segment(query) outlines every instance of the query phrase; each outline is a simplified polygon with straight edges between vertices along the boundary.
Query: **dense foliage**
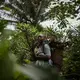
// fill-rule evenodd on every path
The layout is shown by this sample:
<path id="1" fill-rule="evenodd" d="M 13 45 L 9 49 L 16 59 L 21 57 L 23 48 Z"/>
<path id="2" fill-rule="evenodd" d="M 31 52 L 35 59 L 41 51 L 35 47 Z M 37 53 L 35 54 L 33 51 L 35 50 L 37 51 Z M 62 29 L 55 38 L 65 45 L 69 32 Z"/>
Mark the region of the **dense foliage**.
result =
<path id="1" fill-rule="evenodd" d="M 67 2 L 59 0 L 0 0 L 0 13 L 4 14 L 4 16 L 7 15 L 7 17 L 15 18 L 13 20 L 9 20 L 0 15 L 0 80 L 54 80 L 64 80 L 59 77 L 59 76 L 55 71 L 55 69 L 53 69 L 53 71 L 50 69 L 46 69 L 34 66 L 35 65 L 27 65 L 31 63 L 33 64 L 35 59 L 34 55 L 35 41 L 37 40 L 37 36 L 41 33 L 43 33 L 50 36 L 55 36 L 57 41 L 61 41 L 64 42 L 68 41 L 70 42 L 70 46 L 69 46 L 64 49 L 63 62 L 63 67 L 62 76 L 65 76 L 65 78 L 73 80 L 79 80 L 80 78 L 80 38 L 80 26 L 78 26 L 73 29 L 73 26 L 68 22 L 67 18 L 71 18 L 72 19 L 76 18 L 76 20 L 80 20 L 80 16 L 78 16 L 80 11 L 80 0 L 71 0 Z M 53 26 L 49 28 L 44 28 L 40 25 L 40 21 L 41 22 L 49 19 L 56 20 L 57 22 L 58 27 L 60 30 L 55 29 L 54 26 Z M 6 28 L 7 25 L 12 23 L 13 25 L 15 22 L 15 30 L 10 30 Z M 67 30 L 66 31 L 68 25 L 70 28 Z M 66 33 L 66 36 L 63 34 Z M 62 30 L 60 29 L 64 29 L 64 31 Z"/>
<path id="2" fill-rule="evenodd" d="M 35 39 L 33 39 L 38 33 L 36 34 L 35 31 L 36 33 L 36 28 L 35 30 L 34 27 L 33 27 L 32 36 L 31 33 L 28 35 L 32 37 L 27 38 L 29 39 L 29 41 L 30 45 L 27 43 L 24 35 L 25 35 L 25 33 L 19 32 L 18 33 L 18 29 L 16 33 L 16 31 L 9 31 L 9 29 L 7 33 L 8 33 L 7 35 L 5 30 L 8 30 L 3 28 L 1 32 L 0 41 L 0 79 L 3 80 L 52 80 L 54 77 L 54 80 L 59 80 L 61 79 L 57 73 L 55 72 L 50 69 L 49 68 L 47 69 L 36 66 L 33 65 L 35 64 L 31 65 L 27 65 L 31 62 L 29 62 L 30 60 L 28 57 L 31 55 L 28 53 L 32 52 L 28 50 L 32 48 L 30 47 L 28 47 L 33 43 L 30 43 L 32 39 L 32 41 Z M 29 60 L 26 61 L 25 59 L 25 62 L 27 64 L 23 65 L 23 61 L 24 61 L 22 58 L 23 58 L 27 55 L 26 59 L 29 59 Z M 26 28 L 30 30 L 31 29 L 32 31 L 32 28 L 29 29 L 29 27 L 30 25 L 26 25 L 25 23 L 25 26 Z M 17 25 L 20 27 L 24 24 L 20 24 L 22 25 Z M 4 30 L 4 34 L 2 33 Z M 34 37 L 33 34 L 34 34 L 35 34 Z M 2 20 L 1 22 L 3 22 Z M 4 23 L 3 25 L 5 25 Z M 26 27 L 28 26 L 28 28 Z M 21 66 L 20 64 L 21 62 Z M 10 37 L 12 38 L 9 38 Z"/>
<path id="3" fill-rule="evenodd" d="M 72 44 L 70 48 L 69 47 L 68 51 L 65 51 L 67 52 L 63 55 L 65 56 L 64 61 L 64 73 L 66 77 L 77 79 L 80 79 L 80 74 L 79 76 L 80 72 L 80 67 L 79 69 L 80 65 L 79 66 L 80 62 L 80 45 L 79 47 L 80 41 L 80 33 L 79 29 L 80 31 L 80 26 L 78 26 L 77 29 L 79 31 L 76 32 L 72 31 L 68 31 L 68 36 Z"/>

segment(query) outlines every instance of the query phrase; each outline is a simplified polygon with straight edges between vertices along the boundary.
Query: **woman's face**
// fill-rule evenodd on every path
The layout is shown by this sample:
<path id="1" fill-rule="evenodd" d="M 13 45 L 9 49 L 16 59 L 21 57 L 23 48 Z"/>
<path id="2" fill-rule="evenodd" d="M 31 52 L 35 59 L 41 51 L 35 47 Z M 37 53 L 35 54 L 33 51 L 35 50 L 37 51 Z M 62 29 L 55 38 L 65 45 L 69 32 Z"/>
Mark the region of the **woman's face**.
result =
<path id="1" fill-rule="evenodd" d="M 38 39 L 39 40 L 43 40 L 44 39 L 43 36 L 39 36 Z"/>

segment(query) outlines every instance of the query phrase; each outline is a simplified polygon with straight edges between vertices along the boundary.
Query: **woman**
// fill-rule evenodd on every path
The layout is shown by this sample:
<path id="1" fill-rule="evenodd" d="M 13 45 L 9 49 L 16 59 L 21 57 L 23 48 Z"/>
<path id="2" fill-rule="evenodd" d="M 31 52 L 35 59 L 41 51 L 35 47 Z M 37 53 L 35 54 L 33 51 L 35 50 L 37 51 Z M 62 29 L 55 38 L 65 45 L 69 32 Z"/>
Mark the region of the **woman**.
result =
<path id="1" fill-rule="evenodd" d="M 37 46 L 35 50 L 35 54 L 37 61 L 36 60 L 36 65 L 43 66 L 43 67 L 47 67 L 51 65 L 52 65 L 51 58 L 50 60 L 51 56 L 51 53 L 49 45 L 48 45 L 46 36 L 45 36 L 42 34 L 41 33 L 38 37 L 38 42 Z"/>

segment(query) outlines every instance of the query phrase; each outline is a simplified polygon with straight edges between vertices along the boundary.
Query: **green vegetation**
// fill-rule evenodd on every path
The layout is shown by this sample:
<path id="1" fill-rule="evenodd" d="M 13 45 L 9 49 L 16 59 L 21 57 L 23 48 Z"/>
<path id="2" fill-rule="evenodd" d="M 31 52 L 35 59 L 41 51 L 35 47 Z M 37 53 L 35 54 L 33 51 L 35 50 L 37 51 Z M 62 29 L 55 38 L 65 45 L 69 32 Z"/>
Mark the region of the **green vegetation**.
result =
<path id="1" fill-rule="evenodd" d="M 79 14 L 80 6 L 80 0 L 70 0 L 70 2 L 60 2 L 60 0 L 9 0 L 9 2 L 5 2 L 4 0 L 0 0 L 0 11 L 2 11 L 4 12 L 4 16 L 7 15 L 7 17 L 11 17 L 15 19 L 14 20 L 10 20 L 3 18 L 0 14 L 0 80 L 54 80 L 64 80 L 64 78 L 72 80 L 79 80 L 80 78 L 80 38 L 80 26 L 73 27 L 68 21 L 67 18 L 71 18 L 72 19 L 77 18 L 78 21 L 80 18 L 76 16 Z M 34 54 L 35 42 L 37 38 L 37 37 L 41 32 L 50 36 L 55 36 L 59 42 L 63 40 L 65 43 L 68 39 L 70 45 L 64 48 L 63 61 L 62 73 L 59 77 L 59 74 L 55 72 L 55 68 L 51 69 L 45 69 L 34 65 L 35 58 Z M 42 22 L 50 19 L 55 20 L 56 18 L 59 30 L 55 29 L 54 26 L 50 27 L 42 28 L 44 27 L 40 25 L 40 22 Z M 9 24 L 14 24 L 16 28 L 13 30 L 8 29 L 5 27 Z M 45 9 L 47 9 L 50 8 L 49 11 L 45 12 Z M 51 7 L 51 3 L 53 6 L 55 7 Z M 67 26 L 69 26 L 69 29 L 67 29 Z M 63 34 L 66 33 L 66 36 Z M 73 30 L 70 28 L 74 28 Z M 6 12 L 8 11 L 9 13 Z M 63 29 L 65 30 L 62 30 Z"/>

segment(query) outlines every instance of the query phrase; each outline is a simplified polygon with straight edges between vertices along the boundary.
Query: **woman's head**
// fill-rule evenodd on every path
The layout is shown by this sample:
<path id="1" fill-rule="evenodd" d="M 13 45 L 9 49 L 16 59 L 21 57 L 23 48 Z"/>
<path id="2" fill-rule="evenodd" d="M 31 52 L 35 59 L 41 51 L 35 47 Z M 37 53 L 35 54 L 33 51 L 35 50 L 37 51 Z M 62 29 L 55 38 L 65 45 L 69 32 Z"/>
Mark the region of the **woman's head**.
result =
<path id="1" fill-rule="evenodd" d="M 47 37 L 43 34 L 41 34 L 38 36 L 38 40 L 45 40 L 46 38 Z"/>

